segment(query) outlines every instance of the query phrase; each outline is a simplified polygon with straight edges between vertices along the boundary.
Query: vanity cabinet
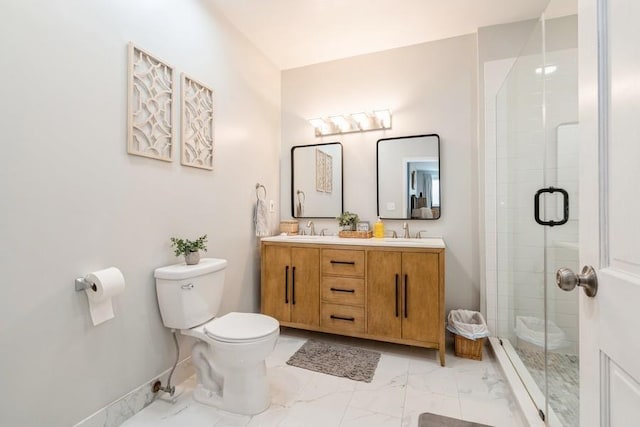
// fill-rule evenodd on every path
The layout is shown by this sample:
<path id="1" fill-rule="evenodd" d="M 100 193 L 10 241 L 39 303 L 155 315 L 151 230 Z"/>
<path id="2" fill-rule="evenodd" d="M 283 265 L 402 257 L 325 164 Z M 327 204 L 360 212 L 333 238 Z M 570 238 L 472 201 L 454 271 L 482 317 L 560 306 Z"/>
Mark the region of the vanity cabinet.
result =
<path id="1" fill-rule="evenodd" d="M 444 330 L 443 293 L 440 288 L 440 255 L 436 253 L 386 249 L 388 250 L 372 250 L 367 252 L 367 331 L 369 335 L 381 339 L 401 340 L 410 343 L 415 342 L 444 349 Z M 441 364 L 445 353 L 441 351 Z"/>
<path id="2" fill-rule="evenodd" d="M 319 294 L 320 262 L 320 249 L 309 247 L 298 247 L 286 245 L 263 245 L 262 262 L 261 307 L 262 313 L 272 316 L 282 323 L 291 326 L 319 327 Z"/>
<path id="3" fill-rule="evenodd" d="M 445 341 L 444 288 L 444 243 L 436 247 L 399 247 L 399 243 L 382 241 L 375 239 L 345 239 L 333 238 L 314 239 L 273 237 L 263 239 L 261 245 L 261 277 L 262 313 L 275 317 L 284 326 L 429 348 L 438 349 L 440 361 L 444 367 Z"/>

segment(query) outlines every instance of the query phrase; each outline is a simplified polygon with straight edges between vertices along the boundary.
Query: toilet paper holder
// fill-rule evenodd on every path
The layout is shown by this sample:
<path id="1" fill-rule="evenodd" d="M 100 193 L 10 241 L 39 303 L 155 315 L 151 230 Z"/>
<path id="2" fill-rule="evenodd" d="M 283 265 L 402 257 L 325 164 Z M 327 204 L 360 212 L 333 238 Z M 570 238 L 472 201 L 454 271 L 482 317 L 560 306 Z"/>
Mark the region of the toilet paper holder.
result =
<path id="1" fill-rule="evenodd" d="M 89 281 L 84 278 L 76 278 L 75 281 L 75 290 L 77 291 L 81 291 L 89 289 L 93 290 L 95 293 L 97 290 L 97 286 L 93 283 Z"/>

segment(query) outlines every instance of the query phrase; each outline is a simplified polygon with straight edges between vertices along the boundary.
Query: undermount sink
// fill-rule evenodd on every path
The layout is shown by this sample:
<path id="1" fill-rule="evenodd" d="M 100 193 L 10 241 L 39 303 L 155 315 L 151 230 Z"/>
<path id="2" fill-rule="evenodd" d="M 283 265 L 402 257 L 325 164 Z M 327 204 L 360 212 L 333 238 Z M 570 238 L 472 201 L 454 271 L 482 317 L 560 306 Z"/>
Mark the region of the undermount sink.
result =
<path id="1" fill-rule="evenodd" d="M 442 238 L 438 237 L 424 237 L 422 238 L 387 238 L 381 239 L 386 243 L 394 244 L 405 246 L 409 245 L 422 246 L 440 247 L 444 247 L 444 242 Z"/>

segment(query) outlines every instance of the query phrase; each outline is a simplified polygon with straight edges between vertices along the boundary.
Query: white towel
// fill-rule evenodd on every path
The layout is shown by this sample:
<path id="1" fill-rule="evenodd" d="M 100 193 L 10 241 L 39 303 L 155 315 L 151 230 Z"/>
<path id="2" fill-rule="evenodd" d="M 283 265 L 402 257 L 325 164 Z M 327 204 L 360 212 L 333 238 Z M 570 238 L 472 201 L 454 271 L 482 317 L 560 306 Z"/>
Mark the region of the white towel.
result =
<path id="1" fill-rule="evenodd" d="M 258 198 L 255 209 L 254 219 L 256 236 L 260 237 L 269 235 L 269 215 L 267 203 L 264 198 Z"/>

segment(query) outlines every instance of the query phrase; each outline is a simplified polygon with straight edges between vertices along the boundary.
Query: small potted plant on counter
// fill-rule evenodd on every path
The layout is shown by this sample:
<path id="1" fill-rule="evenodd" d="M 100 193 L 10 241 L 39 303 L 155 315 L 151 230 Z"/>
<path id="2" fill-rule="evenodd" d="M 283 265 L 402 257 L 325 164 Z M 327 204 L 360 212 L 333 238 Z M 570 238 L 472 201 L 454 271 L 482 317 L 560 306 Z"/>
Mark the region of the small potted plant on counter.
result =
<path id="1" fill-rule="evenodd" d="M 186 239 L 171 237 L 172 247 L 175 247 L 174 252 L 176 256 L 184 255 L 186 264 L 189 265 L 194 265 L 199 263 L 200 259 L 200 250 L 207 251 L 207 236 L 206 234 L 193 241 Z"/>
<path id="2" fill-rule="evenodd" d="M 346 211 L 336 218 L 338 221 L 339 226 L 341 226 L 344 231 L 355 231 L 357 223 L 359 222 L 359 218 L 357 214 Z"/>

